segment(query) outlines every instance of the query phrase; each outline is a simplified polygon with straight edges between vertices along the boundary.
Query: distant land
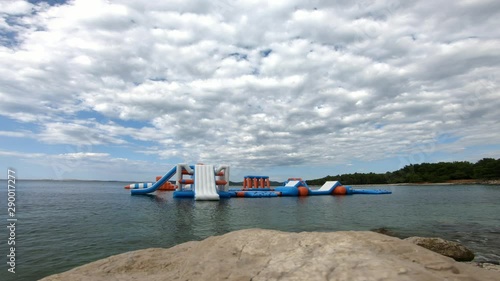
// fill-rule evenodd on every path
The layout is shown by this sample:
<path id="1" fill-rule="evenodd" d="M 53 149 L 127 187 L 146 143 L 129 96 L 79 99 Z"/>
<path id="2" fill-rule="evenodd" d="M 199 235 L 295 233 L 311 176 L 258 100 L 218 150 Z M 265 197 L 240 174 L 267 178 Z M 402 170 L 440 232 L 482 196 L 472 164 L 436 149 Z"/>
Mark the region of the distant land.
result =
<path id="1" fill-rule="evenodd" d="M 339 181 L 345 184 L 353 185 L 376 184 L 395 184 L 412 183 L 416 184 L 435 183 L 466 184 L 473 184 L 477 183 L 490 184 L 500 184 L 500 159 L 488 158 L 484 158 L 475 163 L 472 163 L 467 161 L 453 162 L 425 163 L 408 165 L 403 168 L 393 172 L 379 173 L 364 173 L 344 174 L 333 176 L 329 175 L 325 177 L 306 181 L 308 185 L 321 185 L 328 181 Z"/>

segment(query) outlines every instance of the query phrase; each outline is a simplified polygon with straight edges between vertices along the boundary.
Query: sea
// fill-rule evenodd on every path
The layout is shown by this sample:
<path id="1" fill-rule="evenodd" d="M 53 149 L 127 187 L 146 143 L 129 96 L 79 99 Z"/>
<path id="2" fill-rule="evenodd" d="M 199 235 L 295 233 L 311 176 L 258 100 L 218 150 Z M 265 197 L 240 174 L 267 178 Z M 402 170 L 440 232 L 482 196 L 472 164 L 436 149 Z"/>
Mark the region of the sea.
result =
<path id="1" fill-rule="evenodd" d="M 381 229 L 402 238 L 412 236 L 440 237 L 462 243 L 475 252 L 475 261 L 500 262 L 500 186 L 490 185 L 465 185 L 363 186 L 362 188 L 383 188 L 393 192 L 389 195 L 362 195 L 266 198 L 234 198 L 217 201 L 195 201 L 191 199 L 174 199 L 170 191 L 162 191 L 150 196 L 133 196 L 124 187 L 129 182 L 77 181 L 40 181 L 18 180 L 16 184 L 15 207 L 15 273 L 8 272 L 8 257 L 11 246 L 7 245 L 11 232 L 8 228 L 7 201 L 7 180 L 0 191 L 0 215 L 1 231 L 0 254 L 3 258 L 0 275 L 2 280 L 35 280 L 113 255 L 135 250 L 156 247 L 167 248 L 190 240 L 201 240 L 213 235 L 221 235 L 231 231 L 252 228 L 261 228 L 295 232 L 308 231 L 364 231 Z"/>

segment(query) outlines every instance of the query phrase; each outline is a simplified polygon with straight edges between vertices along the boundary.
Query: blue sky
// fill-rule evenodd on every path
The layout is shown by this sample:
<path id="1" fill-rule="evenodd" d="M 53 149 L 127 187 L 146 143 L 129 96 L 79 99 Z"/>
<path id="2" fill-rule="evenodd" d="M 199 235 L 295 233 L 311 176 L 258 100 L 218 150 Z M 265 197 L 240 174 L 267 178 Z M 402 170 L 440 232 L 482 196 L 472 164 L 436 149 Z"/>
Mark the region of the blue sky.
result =
<path id="1" fill-rule="evenodd" d="M 368 1 L 188 1 L 90 0 L 62 1 L 2 1 L 0 12 L 0 168 L 14 167 L 21 178 L 147 181 L 167 171 L 177 163 L 231 164 L 231 180 L 238 181 L 246 174 L 269 175 L 273 181 L 299 176 L 308 179 L 344 173 L 393 171 L 413 163 L 448 161 L 476 161 L 485 157 L 500 158 L 500 30 L 500 3 L 496 1 Z"/>

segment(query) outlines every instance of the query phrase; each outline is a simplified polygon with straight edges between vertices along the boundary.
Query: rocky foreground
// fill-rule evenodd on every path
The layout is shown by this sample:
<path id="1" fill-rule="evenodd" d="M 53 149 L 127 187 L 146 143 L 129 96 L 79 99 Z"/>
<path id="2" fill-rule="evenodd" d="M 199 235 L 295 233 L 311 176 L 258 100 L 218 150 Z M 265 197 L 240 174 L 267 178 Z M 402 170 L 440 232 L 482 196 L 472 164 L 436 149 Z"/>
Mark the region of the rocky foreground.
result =
<path id="1" fill-rule="evenodd" d="M 291 233 L 270 230 L 247 229 L 208 238 L 202 241 L 192 241 L 166 249 L 154 248 L 130 252 L 110 257 L 58 274 L 47 277 L 41 280 L 90 280 L 94 281 L 103 280 L 260 280 L 339 280 L 353 281 L 360 280 L 366 281 L 375 280 L 420 280 L 424 281 L 439 280 L 500 280 L 500 274 L 496 271 L 490 271 L 467 264 L 458 262 L 407 241 L 373 232 L 313 232 Z"/>

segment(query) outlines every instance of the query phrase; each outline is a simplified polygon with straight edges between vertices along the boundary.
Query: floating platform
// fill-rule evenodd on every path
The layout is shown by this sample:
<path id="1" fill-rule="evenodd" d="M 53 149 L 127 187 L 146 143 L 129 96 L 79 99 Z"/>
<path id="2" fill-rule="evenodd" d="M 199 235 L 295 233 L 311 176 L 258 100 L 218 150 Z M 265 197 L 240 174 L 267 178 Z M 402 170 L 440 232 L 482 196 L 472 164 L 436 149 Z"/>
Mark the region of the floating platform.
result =
<path id="1" fill-rule="evenodd" d="M 286 197 L 309 196 L 334 195 L 342 195 L 365 194 L 377 195 L 382 194 L 391 194 L 391 191 L 379 189 L 353 189 L 352 187 L 343 185 L 337 181 L 328 181 L 323 186 L 318 189 L 312 189 L 305 185 L 305 182 L 301 180 L 297 180 L 293 181 L 288 181 L 282 186 L 274 188 L 257 188 L 231 189 L 228 191 L 218 191 L 219 197 L 222 198 L 231 198 L 235 197 L 246 198 Z M 173 195 L 174 198 L 195 198 L 195 191 L 191 190 L 183 190 L 181 191 L 175 191 Z"/>
<path id="2" fill-rule="evenodd" d="M 173 198 L 193 198 L 196 200 L 218 200 L 221 198 L 231 198 L 235 197 L 244 198 L 289 197 L 307 196 L 336 195 L 371 194 L 371 195 L 386 194 L 391 194 L 391 191 L 378 189 L 354 189 L 349 186 L 344 186 L 338 181 L 328 181 L 318 189 L 311 189 L 303 179 L 299 178 L 289 178 L 282 186 L 271 188 L 268 176 L 244 176 L 243 187 L 236 189 L 229 189 L 229 166 L 223 165 L 216 168 L 212 165 L 197 164 L 197 165 L 178 164 L 174 167 L 162 177 L 157 177 L 156 183 L 148 183 L 132 184 L 125 187 L 131 189 L 131 195 L 149 194 L 158 190 L 171 190 L 176 189 L 173 193 Z M 171 184 L 169 181 L 175 175 L 177 175 L 176 185 Z M 183 178 L 184 174 L 190 176 L 190 178 Z"/>

